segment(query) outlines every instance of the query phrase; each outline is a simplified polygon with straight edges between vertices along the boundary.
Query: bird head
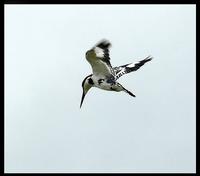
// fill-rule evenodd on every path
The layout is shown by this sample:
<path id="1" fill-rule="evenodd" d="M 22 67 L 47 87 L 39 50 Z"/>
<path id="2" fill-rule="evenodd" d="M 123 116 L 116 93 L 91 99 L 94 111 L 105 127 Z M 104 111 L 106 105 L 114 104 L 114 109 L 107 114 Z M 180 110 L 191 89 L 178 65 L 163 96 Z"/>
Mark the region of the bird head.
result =
<path id="1" fill-rule="evenodd" d="M 80 107 L 80 109 L 84 100 L 85 96 L 89 90 L 93 85 L 94 84 L 91 78 L 92 76 L 93 75 L 89 75 L 83 80 L 82 85 L 83 91 L 81 100 Z"/>

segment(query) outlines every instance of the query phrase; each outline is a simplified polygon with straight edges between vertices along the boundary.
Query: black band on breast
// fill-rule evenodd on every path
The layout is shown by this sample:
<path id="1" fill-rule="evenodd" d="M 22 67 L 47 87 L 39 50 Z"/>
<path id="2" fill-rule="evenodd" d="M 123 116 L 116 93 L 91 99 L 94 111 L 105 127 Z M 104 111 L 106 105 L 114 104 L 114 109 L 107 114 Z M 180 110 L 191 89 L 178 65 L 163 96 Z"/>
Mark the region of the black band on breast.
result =
<path id="1" fill-rule="evenodd" d="M 99 85 L 105 80 L 103 79 L 99 79 L 98 82 Z"/>
<path id="2" fill-rule="evenodd" d="M 89 84 L 93 85 L 94 83 L 92 79 L 90 78 L 89 77 L 88 82 Z"/>

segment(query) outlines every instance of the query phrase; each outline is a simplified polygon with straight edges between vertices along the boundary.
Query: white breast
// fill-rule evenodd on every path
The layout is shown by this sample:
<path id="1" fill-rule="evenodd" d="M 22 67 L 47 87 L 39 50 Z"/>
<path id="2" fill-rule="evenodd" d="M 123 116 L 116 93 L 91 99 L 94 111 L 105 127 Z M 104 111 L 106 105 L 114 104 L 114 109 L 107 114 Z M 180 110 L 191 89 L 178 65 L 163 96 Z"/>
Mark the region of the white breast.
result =
<path id="1" fill-rule="evenodd" d="M 93 74 L 92 79 L 94 83 L 94 86 L 99 88 L 102 89 L 107 90 L 111 90 L 110 87 L 112 86 L 108 83 L 107 82 L 107 81 L 105 77 L 101 77 L 94 75 Z M 98 81 L 101 79 L 103 79 L 105 80 L 102 80 L 100 84 L 99 83 Z"/>

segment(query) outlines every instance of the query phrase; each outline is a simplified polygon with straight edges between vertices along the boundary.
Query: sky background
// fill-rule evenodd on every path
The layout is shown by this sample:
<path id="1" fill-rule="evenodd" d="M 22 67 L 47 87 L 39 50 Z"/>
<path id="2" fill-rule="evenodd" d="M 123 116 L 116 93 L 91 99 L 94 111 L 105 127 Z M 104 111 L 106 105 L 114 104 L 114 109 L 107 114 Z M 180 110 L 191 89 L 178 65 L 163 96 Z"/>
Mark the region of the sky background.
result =
<path id="1" fill-rule="evenodd" d="M 5 154 L 5 172 L 9 173 L 16 172 L 45 172 L 52 173 L 81 172 L 181 172 L 195 172 L 196 168 L 196 86 L 196 15 L 196 5 L 5 5 Z M 128 74 L 120 78 L 119 82 L 126 88 L 136 94 L 136 99 L 123 92 L 113 92 L 92 88 L 86 96 L 82 108 L 79 108 L 82 92 L 81 84 L 83 79 L 91 73 L 91 68 L 85 57 L 85 52 L 103 38 L 108 39 L 112 44 L 110 51 L 111 62 L 113 66 L 117 66 L 141 60 L 150 55 L 154 57 L 152 61 L 146 64 L 136 72 Z"/>

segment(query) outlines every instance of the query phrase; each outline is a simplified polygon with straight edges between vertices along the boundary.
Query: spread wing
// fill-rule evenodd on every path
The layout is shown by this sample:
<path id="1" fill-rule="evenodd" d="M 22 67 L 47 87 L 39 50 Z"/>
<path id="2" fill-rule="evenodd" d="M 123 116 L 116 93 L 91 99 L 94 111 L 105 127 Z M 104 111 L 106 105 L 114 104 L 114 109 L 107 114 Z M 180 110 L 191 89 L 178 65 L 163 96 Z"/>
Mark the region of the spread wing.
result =
<path id="1" fill-rule="evenodd" d="M 86 58 L 87 60 L 90 64 L 92 68 L 93 72 L 94 75 L 111 76 L 115 73 L 114 72 L 111 65 L 110 61 L 109 52 L 109 48 L 111 45 L 112 44 L 108 41 L 104 39 L 105 40 L 102 40 L 98 43 L 90 50 L 86 52 Z"/>
<path id="2" fill-rule="evenodd" d="M 115 79 L 117 79 L 121 77 L 123 75 L 129 73 L 133 71 L 136 71 L 137 70 L 147 62 L 153 59 L 151 58 L 153 57 L 148 56 L 148 57 L 136 63 L 132 63 L 124 65 L 118 67 L 114 67 L 113 69 L 115 73 Z"/>

